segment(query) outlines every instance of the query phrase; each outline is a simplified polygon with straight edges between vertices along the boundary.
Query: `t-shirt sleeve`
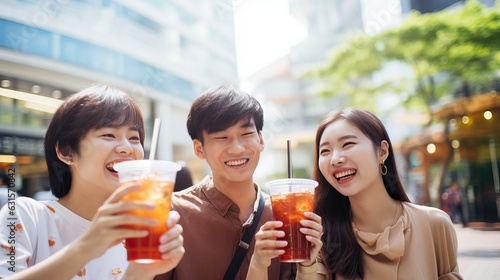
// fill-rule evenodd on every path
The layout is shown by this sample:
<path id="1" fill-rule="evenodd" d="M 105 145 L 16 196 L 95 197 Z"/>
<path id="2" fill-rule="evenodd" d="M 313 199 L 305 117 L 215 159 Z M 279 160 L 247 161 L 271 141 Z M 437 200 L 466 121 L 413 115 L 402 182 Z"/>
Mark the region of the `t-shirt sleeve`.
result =
<path id="1" fill-rule="evenodd" d="M 449 216 L 445 212 L 438 209 L 436 209 L 429 213 L 433 237 L 434 247 L 436 257 L 438 272 L 438 276 L 440 280 L 451 279 L 463 279 L 459 273 L 457 258 L 457 252 L 458 244 L 456 232 Z"/>
<path id="2" fill-rule="evenodd" d="M 34 249 L 37 242 L 36 225 L 35 220 L 38 216 L 34 211 L 36 207 L 35 203 L 39 203 L 29 198 L 19 198 L 6 207 L 2 208 L 0 212 L 0 219 L 2 223 L 0 230 L 0 244 L 1 248 L 0 261 L 0 277 L 5 277 L 14 274 L 27 268 L 33 255 Z"/>

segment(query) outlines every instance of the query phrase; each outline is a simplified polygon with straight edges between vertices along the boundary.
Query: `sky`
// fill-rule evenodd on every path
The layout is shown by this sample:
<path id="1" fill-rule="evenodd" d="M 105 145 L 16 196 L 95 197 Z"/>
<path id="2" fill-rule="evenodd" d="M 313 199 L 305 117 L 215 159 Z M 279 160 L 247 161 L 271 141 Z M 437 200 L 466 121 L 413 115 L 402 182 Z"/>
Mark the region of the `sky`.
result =
<path id="1" fill-rule="evenodd" d="M 289 14 L 288 5 L 288 0 L 232 0 L 235 25 L 237 59 L 239 75 L 240 79 L 244 79 L 275 60 L 289 53 L 290 46 L 306 39 L 307 35 L 306 29 Z"/>

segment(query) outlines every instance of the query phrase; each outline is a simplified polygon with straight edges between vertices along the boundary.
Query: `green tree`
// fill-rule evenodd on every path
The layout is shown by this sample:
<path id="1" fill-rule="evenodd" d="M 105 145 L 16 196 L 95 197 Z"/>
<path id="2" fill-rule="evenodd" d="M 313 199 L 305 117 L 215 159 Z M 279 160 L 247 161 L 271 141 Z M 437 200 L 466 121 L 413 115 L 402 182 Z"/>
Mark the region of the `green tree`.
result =
<path id="1" fill-rule="evenodd" d="M 468 1 L 463 8 L 426 14 L 412 12 L 400 27 L 384 31 L 374 36 L 359 34 L 349 38 L 339 48 L 335 49 L 324 67 L 313 71 L 312 73 L 326 82 L 321 93 L 327 97 L 345 94 L 349 95 L 354 105 L 362 105 L 375 104 L 374 99 L 381 94 L 391 93 L 398 94 L 402 103 L 408 107 L 419 107 L 430 113 L 430 108 L 443 97 L 450 95 L 451 91 L 460 88 L 468 94 L 486 91 L 498 75 L 500 67 L 500 4 L 493 8 L 486 8 L 476 1 Z M 374 81 L 373 76 L 381 71 L 387 64 L 398 62 L 412 69 L 413 76 L 396 80 Z"/>
<path id="2" fill-rule="evenodd" d="M 327 97 L 342 95 L 348 95 L 352 104 L 376 111 L 376 99 L 380 94 L 394 93 L 407 108 L 418 108 L 429 115 L 432 123 L 432 107 L 445 97 L 459 90 L 465 96 L 492 91 L 493 81 L 498 81 L 500 72 L 500 0 L 493 8 L 486 8 L 476 1 L 470 0 L 462 8 L 426 14 L 412 12 L 399 27 L 387 30 L 373 36 L 358 34 L 346 39 L 344 44 L 335 49 L 324 67 L 312 71 L 324 84 L 321 94 Z M 385 67 L 391 64 L 398 63 L 412 70 L 410 77 L 389 77 L 384 80 L 374 79 Z M 454 153 L 450 151 L 438 175 L 441 186 Z M 448 135 L 448 120 L 439 120 L 446 122 L 444 134 L 450 150 L 453 151 Z"/>

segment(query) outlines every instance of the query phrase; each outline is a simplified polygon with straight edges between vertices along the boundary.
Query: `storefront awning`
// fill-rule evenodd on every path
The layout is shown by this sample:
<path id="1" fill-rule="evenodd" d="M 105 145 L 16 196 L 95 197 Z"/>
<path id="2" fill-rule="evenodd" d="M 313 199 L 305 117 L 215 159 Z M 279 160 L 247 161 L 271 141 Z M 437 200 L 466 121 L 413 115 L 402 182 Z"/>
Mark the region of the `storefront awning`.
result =
<path id="1" fill-rule="evenodd" d="M 440 119 L 444 120 L 447 119 L 471 114 L 473 113 L 496 108 L 500 108 L 500 94 L 495 92 L 491 93 L 488 93 L 465 98 L 456 99 L 449 103 L 444 105 L 442 105 L 432 111 L 432 116 L 434 120 Z"/>

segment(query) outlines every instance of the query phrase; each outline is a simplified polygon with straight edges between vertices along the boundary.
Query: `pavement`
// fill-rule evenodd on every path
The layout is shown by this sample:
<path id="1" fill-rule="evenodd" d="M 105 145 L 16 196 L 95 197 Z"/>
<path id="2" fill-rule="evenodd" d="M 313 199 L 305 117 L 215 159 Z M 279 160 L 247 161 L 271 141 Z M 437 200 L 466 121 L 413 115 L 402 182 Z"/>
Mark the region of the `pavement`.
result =
<path id="1" fill-rule="evenodd" d="M 458 224 L 455 224 L 458 241 L 458 261 L 460 273 L 465 280 L 500 280 L 500 227 L 494 226 L 471 225 L 465 228 Z"/>

